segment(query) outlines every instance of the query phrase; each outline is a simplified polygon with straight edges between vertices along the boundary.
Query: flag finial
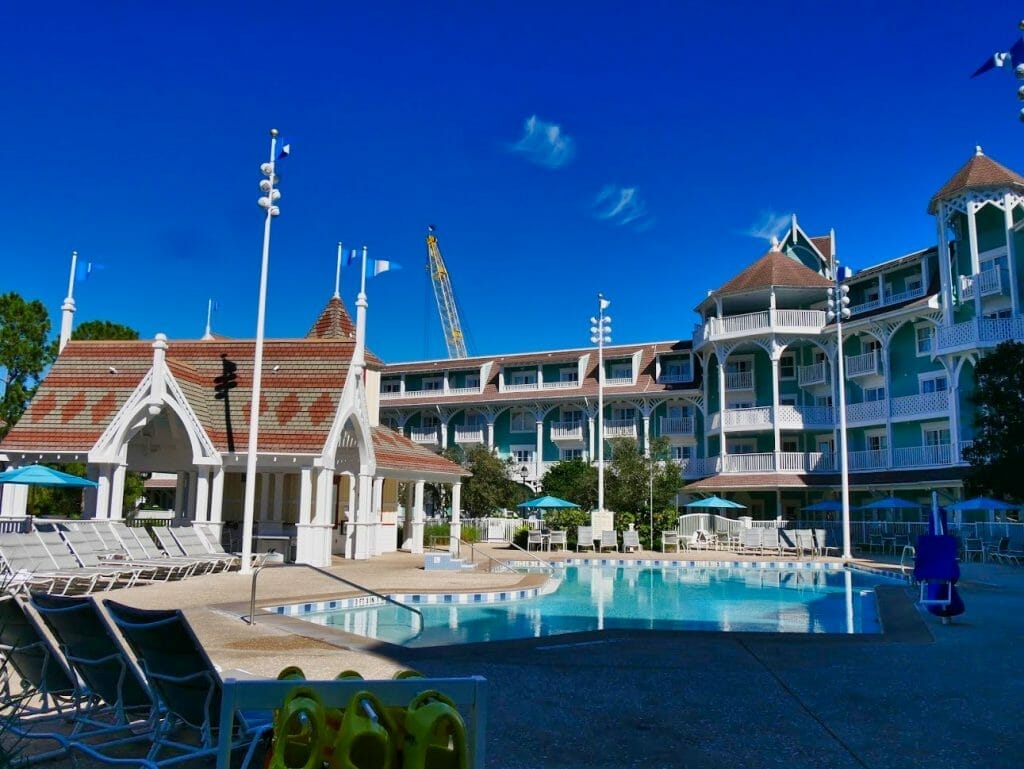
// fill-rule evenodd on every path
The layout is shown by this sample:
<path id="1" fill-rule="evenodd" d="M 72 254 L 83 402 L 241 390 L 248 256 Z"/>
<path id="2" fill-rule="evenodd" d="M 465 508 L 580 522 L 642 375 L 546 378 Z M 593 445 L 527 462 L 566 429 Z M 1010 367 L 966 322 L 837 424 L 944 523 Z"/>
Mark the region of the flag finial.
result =
<path id="1" fill-rule="evenodd" d="M 979 144 L 980 145 L 976 145 L 975 151 L 975 155 L 978 156 L 983 156 L 984 154 L 981 145 Z"/>

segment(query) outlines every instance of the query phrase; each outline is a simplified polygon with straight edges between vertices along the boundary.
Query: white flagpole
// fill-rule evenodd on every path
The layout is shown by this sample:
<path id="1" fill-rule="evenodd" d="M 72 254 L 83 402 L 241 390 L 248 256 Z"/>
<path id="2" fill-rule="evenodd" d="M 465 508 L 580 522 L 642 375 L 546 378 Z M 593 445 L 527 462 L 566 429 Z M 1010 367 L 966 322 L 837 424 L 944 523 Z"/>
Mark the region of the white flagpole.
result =
<path id="1" fill-rule="evenodd" d="M 61 325 L 58 343 L 58 354 L 62 351 L 70 339 L 72 331 L 73 319 L 76 308 L 75 302 L 73 296 L 73 291 L 77 269 L 77 260 L 78 256 L 77 251 L 72 250 L 72 254 L 68 288 L 68 293 L 62 305 Z"/>
<path id="2" fill-rule="evenodd" d="M 362 258 L 361 277 L 360 294 L 365 297 L 367 260 L 367 247 L 365 244 L 362 249 Z"/>
<path id="3" fill-rule="evenodd" d="M 275 195 L 274 185 L 277 181 L 275 173 L 275 155 L 278 130 L 271 129 L 270 155 L 266 173 L 268 178 L 261 184 L 261 189 L 267 194 L 258 201 L 266 210 L 261 267 L 251 400 L 244 497 L 242 542 L 241 573 L 248 574 L 252 572 L 252 538 L 253 534 L 257 464 L 258 432 L 260 409 L 265 313 L 269 251 L 272 218 L 280 212 L 275 202 L 279 194 Z"/>
<path id="4" fill-rule="evenodd" d="M 343 245 L 341 241 L 338 241 L 337 246 L 337 252 L 336 275 L 335 283 L 334 298 L 340 298 L 340 281 L 343 253 Z"/>
<path id="5" fill-rule="evenodd" d="M 213 301 L 211 297 L 208 301 L 208 306 L 204 339 L 212 339 L 212 327 L 211 323 L 212 317 L 212 307 Z"/>
<path id="6" fill-rule="evenodd" d="M 71 264 L 67 296 L 67 299 L 73 299 L 73 291 L 77 268 L 77 260 L 78 256 L 77 251 L 73 250 L 71 257 Z"/>

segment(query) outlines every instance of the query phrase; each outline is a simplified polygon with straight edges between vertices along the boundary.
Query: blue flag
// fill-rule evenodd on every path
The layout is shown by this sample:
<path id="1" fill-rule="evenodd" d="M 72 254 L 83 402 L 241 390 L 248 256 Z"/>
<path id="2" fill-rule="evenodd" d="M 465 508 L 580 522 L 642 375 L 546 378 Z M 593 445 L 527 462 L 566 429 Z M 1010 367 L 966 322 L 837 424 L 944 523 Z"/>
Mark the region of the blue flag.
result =
<path id="1" fill-rule="evenodd" d="M 281 160 L 290 155 L 291 150 L 290 145 L 290 140 L 282 138 L 278 141 L 276 156 L 276 160 Z"/>
<path id="2" fill-rule="evenodd" d="M 105 265 L 88 262 L 79 262 L 76 266 L 76 271 L 75 278 L 76 282 L 83 282 L 88 280 L 94 271 L 98 271 L 104 269 Z"/>
<path id="3" fill-rule="evenodd" d="M 1008 52 L 997 52 L 986 60 L 971 76 L 973 78 L 985 73 L 996 68 L 1001 68 L 1008 65 L 1012 67 L 1020 64 L 1024 64 L 1024 38 L 1017 40 L 1011 47 Z"/>
<path id="4" fill-rule="evenodd" d="M 352 265 L 357 259 L 357 250 L 352 248 L 346 261 L 346 266 Z"/>

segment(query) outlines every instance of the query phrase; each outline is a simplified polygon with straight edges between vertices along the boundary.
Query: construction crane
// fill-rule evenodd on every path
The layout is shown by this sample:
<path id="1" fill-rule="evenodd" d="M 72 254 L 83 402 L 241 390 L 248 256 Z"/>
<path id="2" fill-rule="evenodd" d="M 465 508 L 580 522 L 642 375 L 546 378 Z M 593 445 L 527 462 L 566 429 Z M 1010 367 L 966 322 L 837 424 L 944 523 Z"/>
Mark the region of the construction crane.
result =
<path id="1" fill-rule="evenodd" d="M 457 307 L 449 276 L 439 248 L 434 225 L 429 225 L 426 238 L 428 257 L 427 268 L 430 274 L 448 353 L 450 359 L 468 358 L 468 354 Z"/>

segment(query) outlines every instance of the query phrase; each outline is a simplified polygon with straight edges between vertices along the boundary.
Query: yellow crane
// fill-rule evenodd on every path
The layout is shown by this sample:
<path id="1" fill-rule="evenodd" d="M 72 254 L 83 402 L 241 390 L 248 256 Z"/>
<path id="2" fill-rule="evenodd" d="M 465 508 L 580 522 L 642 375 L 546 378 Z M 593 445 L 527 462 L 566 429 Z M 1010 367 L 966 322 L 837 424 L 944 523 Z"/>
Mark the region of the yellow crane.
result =
<path id="1" fill-rule="evenodd" d="M 426 239 L 428 258 L 427 268 L 430 274 L 448 353 L 450 359 L 468 358 L 468 354 L 450 278 L 439 248 L 434 225 L 429 225 Z"/>

